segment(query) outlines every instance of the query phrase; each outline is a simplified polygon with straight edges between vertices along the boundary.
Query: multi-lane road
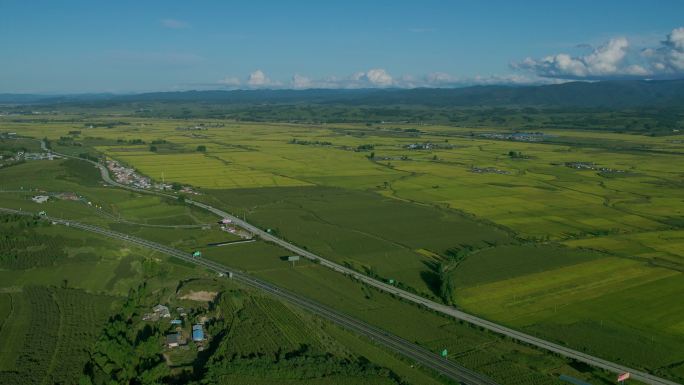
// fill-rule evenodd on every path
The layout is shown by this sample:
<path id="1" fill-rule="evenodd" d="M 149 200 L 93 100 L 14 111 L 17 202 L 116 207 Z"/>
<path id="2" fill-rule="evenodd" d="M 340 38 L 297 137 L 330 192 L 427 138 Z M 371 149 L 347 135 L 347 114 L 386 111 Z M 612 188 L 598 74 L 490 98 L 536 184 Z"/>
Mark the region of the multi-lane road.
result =
<path id="1" fill-rule="evenodd" d="M 354 332 L 361 334 L 386 347 L 413 360 L 423 366 L 434 370 L 442 375 L 460 383 L 476 385 L 497 385 L 494 381 L 482 375 L 441 357 L 433 352 L 378 328 L 299 295 L 213 261 L 202 258 L 194 258 L 189 253 L 152 241 L 92 225 L 64 219 L 49 217 L 44 218 L 54 223 L 94 233 L 151 249 L 170 256 L 178 258 L 214 271 L 248 286 L 261 290 L 291 303 Z M 0 212 L 22 215 L 34 215 L 34 213 L 4 208 L 0 208 Z"/>
<path id="2" fill-rule="evenodd" d="M 186 200 L 186 202 L 210 211 L 221 217 L 229 218 L 238 225 L 257 235 L 263 239 L 272 242 L 306 258 L 317 261 L 322 265 L 341 273 L 351 276 L 360 281 L 376 288 L 427 308 L 517 340 L 561 355 L 579 361 L 616 373 L 630 372 L 632 378 L 651 384 L 664 385 L 678 385 L 677 383 L 640 371 L 621 365 L 557 344 L 533 336 L 495 323 L 409 292 L 365 275 L 312 253 L 277 237 L 221 210 L 200 202 Z"/>
<path id="3" fill-rule="evenodd" d="M 316 261 L 322 265 L 340 273 L 351 276 L 366 284 L 432 310 L 469 323 L 536 347 L 547 350 L 565 357 L 607 370 L 617 374 L 629 372 L 632 378 L 647 383 L 657 385 L 680 385 L 672 381 L 597 357 L 518 331 L 428 299 L 372 278 L 308 251 L 273 235 L 231 214 L 202 202 L 186 199 L 187 203 L 211 212 L 220 217 L 230 219 L 236 224 L 265 240 L 272 242 L 292 252 L 312 260 Z M 96 162 L 88 161 L 99 168 L 103 179 L 108 184 L 127 189 L 141 192 L 155 194 L 177 199 L 175 195 L 139 189 L 117 183 L 110 178 L 109 173 L 105 166 Z"/>

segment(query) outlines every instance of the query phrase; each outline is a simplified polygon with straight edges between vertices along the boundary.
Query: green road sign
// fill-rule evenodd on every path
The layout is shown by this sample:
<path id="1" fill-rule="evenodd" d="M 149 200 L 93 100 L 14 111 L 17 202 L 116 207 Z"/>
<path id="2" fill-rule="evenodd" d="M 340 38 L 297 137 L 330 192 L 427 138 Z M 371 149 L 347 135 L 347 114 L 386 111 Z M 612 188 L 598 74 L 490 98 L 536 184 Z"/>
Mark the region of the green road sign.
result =
<path id="1" fill-rule="evenodd" d="M 195 251 L 192 255 L 194 257 L 201 257 L 202 255 L 203 254 L 199 251 Z"/>
<path id="2" fill-rule="evenodd" d="M 444 349 L 443 351 L 442 349 L 441 356 L 446 358 L 448 356 L 448 352 L 447 349 Z"/>
<path id="3" fill-rule="evenodd" d="M 389 279 L 388 282 L 390 284 L 394 284 L 395 282 L 395 280 L 393 279 Z"/>

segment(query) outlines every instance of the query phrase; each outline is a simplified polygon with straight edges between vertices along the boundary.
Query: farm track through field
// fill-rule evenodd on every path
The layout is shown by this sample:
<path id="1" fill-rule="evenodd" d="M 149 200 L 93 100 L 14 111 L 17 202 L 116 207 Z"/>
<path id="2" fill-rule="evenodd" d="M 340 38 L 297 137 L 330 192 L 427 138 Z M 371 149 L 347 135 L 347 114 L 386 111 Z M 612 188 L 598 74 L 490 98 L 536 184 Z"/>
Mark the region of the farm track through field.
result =
<path id="1" fill-rule="evenodd" d="M 3 326 L 7 323 L 10 318 L 12 317 L 15 310 L 14 298 L 12 297 L 11 293 L 5 293 L 8 295 L 9 299 L 9 304 L 10 310 L 6 317 L 2 320 L 2 323 L 0 323 L 0 331 L 2 331 Z"/>
<path id="2" fill-rule="evenodd" d="M 135 222 L 127 220 L 110 213 L 108 213 L 102 210 L 97 210 L 98 214 L 99 214 L 103 217 L 110 219 L 116 222 L 121 223 L 143 227 L 155 228 L 178 229 L 187 229 L 200 228 L 210 225 L 210 224 L 179 225 L 162 225 L 142 223 Z"/>
<path id="3" fill-rule="evenodd" d="M 617 205 L 622 203 L 610 204 L 611 203 L 606 204 L 606 200 L 611 198 L 595 193 L 588 192 L 578 189 L 576 189 L 561 185 L 557 185 L 549 181 L 539 180 L 540 183 L 546 184 L 561 190 L 563 189 L 581 194 L 590 195 L 604 200 L 604 205 L 609 208 L 623 213 L 633 215 L 662 224 L 663 225 L 668 226 L 661 219 L 655 216 L 648 216 L 642 213 L 627 209 L 628 208 L 618 207 Z M 650 201 L 650 197 L 646 195 L 634 193 L 628 193 L 637 196 Z M 602 188 L 619 193 L 625 193 L 624 191 L 608 188 L 604 186 L 601 186 Z M 644 231 L 643 229 L 638 229 L 632 233 L 638 233 Z"/>
<path id="4" fill-rule="evenodd" d="M 141 238 L 91 225 L 64 219 L 49 217 L 45 217 L 46 220 L 62 225 L 120 240 L 157 251 L 169 256 L 175 257 L 227 276 L 231 276 L 236 281 L 268 293 L 298 306 L 347 329 L 363 335 L 393 351 L 402 355 L 455 381 L 475 385 L 497 385 L 494 381 L 482 375 L 443 358 L 437 354 L 417 345 L 357 319 L 351 317 L 294 293 L 227 267 L 219 263 L 201 258 L 193 258 L 186 252 Z M 36 215 L 30 212 L 0 208 L 0 212 L 29 216 Z"/>
<path id="5" fill-rule="evenodd" d="M 59 303 L 56 299 L 54 292 L 51 292 L 50 295 L 52 299 L 55 303 L 59 312 L 59 323 L 56 342 L 55 343 L 55 348 L 50 358 L 50 363 L 47 367 L 47 373 L 52 374 L 54 371 L 56 366 L 59 359 L 63 359 L 63 357 L 58 358 L 58 348 L 62 339 L 65 338 L 64 328 L 65 326 L 65 319 L 64 310 L 60 308 Z"/>
<path id="6" fill-rule="evenodd" d="M 618 374 L 629 371 L 634 379 L 653 385 L 680 385 L 675 382 L 638 370 L 593 356 L 507 327 L 425 298 L 380 281 L 321 257 L 271 234 L 243 220 L 215 207 L 186 198 L 186 203 L 202 208 L 222 218 L 229 218 L 237 225 L 264 239 L 340 273 L 350 276 L 359 281 L 385 292 L 426 308 L 510 338 L 560 355 L 581 362 Z M 120 184 L 112 180 L 106 167 L 99 163 L 63 154 L 54 153 L 58 155 L 90 162 L 99 168 L 103 180 L 108 184 L 130 190 L 178 199 L 176 195 L 139 189 Z M 45 143 L 41 141 L 41 147 L 46 151 Z"/>

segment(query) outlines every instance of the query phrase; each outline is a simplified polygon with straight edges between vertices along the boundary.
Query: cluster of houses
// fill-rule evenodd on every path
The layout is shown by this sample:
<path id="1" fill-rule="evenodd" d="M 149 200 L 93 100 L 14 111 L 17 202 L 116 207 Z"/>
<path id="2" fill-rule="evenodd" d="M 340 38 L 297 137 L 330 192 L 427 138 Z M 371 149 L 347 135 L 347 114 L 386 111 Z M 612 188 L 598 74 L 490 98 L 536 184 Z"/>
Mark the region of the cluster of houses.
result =
<path id="1" fill-rule="evenodd" d="M 590 170 L 594 170 L 596 165 L 592 162 L 565 162 L 565 166 L 570 168 L 579 169 Z"/>
<path id="2" fill-rule="evenodd" d="M 615 169 L 606 167 L 600 167 L 592 162 L 564 162 L 565 166 L 571 168 L 581 170 L 593 170 L 606 173 L 624 173 L 624 170 Z"/>
<path id="3" fill-rule="evenodd" d="M 453 149 L 454 145 L 437 143 L 426 142 L 424 143 L 413 143 L 405 145 L 403 147 L 410 150 L 423 150 L 444 149 Z"/>
<path id="4" fill-rule="evenodd" d="M 171 326 L 171 330 L 165 335 L 165 345 L 170 349 L 182 346 L 186 346 L 189 339 L 198 346 L 198 350 L 202 351 L 206 338 L 203 323 L 196 323 L 192 325 L 190 333 L 187 333 L 183 326 L 187 317 L 187 313 L 184 308 L 180 307 L 175 308 L 178 318 L 173 318 L 169 307 L 165 305 L 159 304 L 152 308 L 152 311 L 143 315 L 142 319 L 145 321 L 158 322 L 168 321 Z"/>
<path id="5" fill-rule="evenodd" d="M 526 132 L 517 132 L 515 133 L 484 133 L 478 134 L 479 137 L 491 139 L 504 140 L 518 141 L 529 142 L 536 142 L 544 140 L 547 137 L 544 133 L 540 132 L 524 133 Z"/>
<path id="6" fill-rule="evenodd" d="M 32 153 L 23 153 L 20 152 L 17 154 L 17 158 L 27 160 L 52 160 L 56 159 L 61 158 L 61 157 L 50 152 Z"/>
<path id="7" fill-rule="evenodd" d="M 83 201 L 89 205 L 93 205 L 90 201 L 86 201 L 84 197 L 80 196 L 75 193 L 71 192 L 53 193 L 46 193 L 43 191 L 44 194 L 36 195 L 31 198 L 35 203 L 39 203 L 41 204 L 47 202 L 51 198 L 55 198 L 60 200 L 79 201 Z"/>
<path id="8" fill-rule="evenodd" d="M 180 192 L 188 194 L 199 195 L 200 195 L 199 192 L 194 191 L 191 186 L 183 186 L 180 191 Z"/>
<path id="9" fill-rule="evenodd" d="M 127 185 L 143 189 L 148 189 L 152 187 L 152 182 L 150 178 L 140 175 L 132 168 L 125 167 L 115 160 L 107 160 L 106 163 L 107 169 L 113 174 L 115 181 L 121 184 Z"/>
<path id="10" fill-rule="evenodd" d="M 168 183 L 160 183 L 154 182 L 148 177 L 142 175 L 136 172 L 135 169 L 127 167 L 112 159 L 107 159 L 106 164 L 107 168 L 114 177 L 116 182 L 125 185 L 135 187 L 141 189 L 153 189 L 165 191 L 165 190 L 173 190 L 173 185 Z M 189 186 L 183 186 L 180 190 L 181 192 L 189 194 L 200 195 Z"/>
<path id="11" fill-rule="evenodd" d="M 228 218 L 224 218 L 218 222 L 221 230 L 239 236 L 244 239 L 251 239 L 254 235 L 242 229 L 235 225 L 232 220 Z"/>
<path id="12" fill-rule="evenodd" d="M 32 152 L 18 151 L 12 155 L 8 150 L 4 154 L 0 153 L 0 168 L 24 161 L 43 160 L 52 160 L 61 158 L 61 156 L 52 153 L 48 151 L 40 152 Z M 0 139 L 16 139 L 17 136 L 16 132 L 0 132 Z"/>
<path id="13" fill-rule="evenodd" d="M 0 167 L 23 161 L 44 160 L 53 160 L 61 157 L 49 152 L 32 153 L 20 151 L 15 154 L 10 156 L 6 155 L 0 155 Z"/>
<path id="14" fill-rule="evenodd" d="M 181 131 L 203 131 L 209 129 L 203 124 L 197 124 L 199 125 L 192 126 L 180 127 L 176 127 L 176 130 Z"/>
<path id="15" fill-rule="evenodd" d="M 404 155 L 400 155 L 402 156 L 386 156 L 374 157 L 373 160 L 376 161 L 404 161 L 411 160 L 408 156 Z"/>
<path id="16" fill-rule="evenodd" d="M 477 167 L 472 167 L 470 171 L 470 172 L 482 174 L 487 173 L 489 173 L 507 175 L 511 174 L 509 171 L 498 169 L 494 167 L 487 167 L 483 168 Z"/>

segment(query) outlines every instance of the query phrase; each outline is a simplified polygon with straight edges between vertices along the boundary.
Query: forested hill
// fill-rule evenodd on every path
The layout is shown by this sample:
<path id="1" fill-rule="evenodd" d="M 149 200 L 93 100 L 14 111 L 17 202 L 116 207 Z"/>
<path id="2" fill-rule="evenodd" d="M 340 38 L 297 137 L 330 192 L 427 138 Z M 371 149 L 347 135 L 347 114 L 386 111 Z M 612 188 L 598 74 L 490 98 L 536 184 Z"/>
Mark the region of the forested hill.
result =
<path id="1" fill-rule="evenodd" d="M 574 82 L 556 85 L 534 86 L 477 86 L 461 88 L 376 89 L 346 90 L 247 90 L 225 91 L 197 91 L 154 93 L 122 96 L 114 99 L 120 101 L 153 101 L 214 102 L 236 104 L 253 104 L 258 103 L 281 104 L 303 103 L 308 104 L 337 104 L 379 106 L 394 105 L 421 105 L 438 107 L 459 106 L 467 107 L 480 106 L 531 106 L 619 108 L 641 106 L 684 106 L 684 80 L 672 80 L 670 81 L 632 81 Z"/>
<path id="2" fill-rule="evenodd" d="M 251 105 L 258 104 L 335 104 L 340 105 L 371 106 L 418 105 L 437 107 L 516 106 L 607 108 L 648 107 L 671 107 L 684 106 L 684 79 L 676 80 L 646 81 L 641 80 L 588 82 L 573 82 L 555 85 L 531 86 L 476 86 L 460 88 L 375 89 L 340 90 L 335 89 L 285 90 L 255 90 L 159 92 L 127 95 L 110 95 L 104 94 L 61 96 L 49 96 L 0 94 L 0 103 L 38 104 L 79 103 L 107 104 L 145 102 L 197 102 L 219 104 Z"/>

